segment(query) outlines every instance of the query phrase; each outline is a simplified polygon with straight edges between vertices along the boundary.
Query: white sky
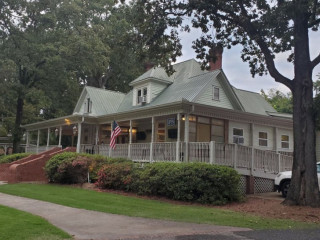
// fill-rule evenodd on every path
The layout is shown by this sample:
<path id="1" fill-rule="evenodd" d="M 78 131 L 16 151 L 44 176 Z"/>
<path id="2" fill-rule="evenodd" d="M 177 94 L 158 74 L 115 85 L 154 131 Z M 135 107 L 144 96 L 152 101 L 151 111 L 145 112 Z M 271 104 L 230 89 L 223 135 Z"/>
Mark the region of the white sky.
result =
<path id="1" fill-rule="evenodd" d="M 265 90 L 266 93 L 270 88 L 275 88 L 287 94 L 290 90 L 286 87 L 280 83 L 276 83 L 270 75 L 252 77 L 250 73 L 249 64 L 246 62 L 242 62 L 240 55 L 241 50 L 241 46 L 236 46 L 229 50 L 224 48 L 222 67 L 231 84 L 237 88 L 255 92 L 260 92 L 261 89 Z M 201 31 L 198 29 L 192 29 L 191 33 L 184 32 L 180 32 L 181 40 L 183 47 L 182 51 L 183 55 L 179 57 L 177 62 L 185 61 L 192 58 L 196 58 L 196 54 L 192 48 L 192 43 L 195 39 L 201 35 Z M 280 73 L 289 78 L 293 78 L 293 65 L 287 62 L 287 54 L 283 54 L 276 57 L 276 66 L 280 72 Z M 320 32 L 310 32 L 310 38 L 311 60 L 318 55 L 320 51 L 320 48 L 316 46 L 320 41 Z M 317 80 L 317 76 L 320 72 L 320 67 L 319 65 L 314 69 L 313 76 L 313 81 Z"/>

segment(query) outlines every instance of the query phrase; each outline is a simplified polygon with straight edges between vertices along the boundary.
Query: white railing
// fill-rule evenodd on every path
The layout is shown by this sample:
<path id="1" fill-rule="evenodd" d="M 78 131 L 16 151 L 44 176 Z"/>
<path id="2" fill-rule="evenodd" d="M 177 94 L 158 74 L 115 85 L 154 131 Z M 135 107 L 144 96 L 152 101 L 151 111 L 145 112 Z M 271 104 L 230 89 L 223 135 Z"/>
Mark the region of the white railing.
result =
<path id="1" fill-rule="evenodd" d="M 190 142 L 189 145 L 188 149 L 189 151 L 189 161 L 192 162 L 204 162 L 209 163 L 210 161 L 210 143 L 208 142 Z"/>
<path id="2" fill-rule="evenodd" d="M 251 147 L 233 144 L 227 144 L 211 142 L 192 142 L 188 143 L 180 142 L 167 142 L 163 143 L 144 143 L 122 144 L 117 144 L 115 149 L 110 151 L 110 145 L 82 145 L 81 152 L 94 153 L 107 156 L 127 158 L 137 162 L 156 162 L 160 161 L 169 162 L 202 162 L 227 166 L 235 168 L 242 174 L 249 174 L 260 177 L 273 178 L 279 171 L 291 170 L 293 161 L 293 157 L 288 154 L 284 155 L 273 151 L 267 151 Z"/>
<path id="3" fill-rule="evenodd" d="M 153 152 L 152 150 L 153 155 L 152 160 L 155 161 L 167 161 L 171 162 L 176 161 L 176 155 L 177 143 L 175 142 L 168 142 L 164 143 L 154 143 L 152 144 Z"/>
<path id="4" fill-rule="evenodd" d="M 128 158 L 129 144 L 116 144 L 116 146 L 114 150 L 113 148 L 110 152 L 110 157 L 111 157 Z"/>
<path id="5" fill-rule="evenodd" d="M 130 144 L 130 159 L 132 159 L 134 161 L 150 161 L 150 155 L 151 143 L 133 143 L 135 144 Z"/>

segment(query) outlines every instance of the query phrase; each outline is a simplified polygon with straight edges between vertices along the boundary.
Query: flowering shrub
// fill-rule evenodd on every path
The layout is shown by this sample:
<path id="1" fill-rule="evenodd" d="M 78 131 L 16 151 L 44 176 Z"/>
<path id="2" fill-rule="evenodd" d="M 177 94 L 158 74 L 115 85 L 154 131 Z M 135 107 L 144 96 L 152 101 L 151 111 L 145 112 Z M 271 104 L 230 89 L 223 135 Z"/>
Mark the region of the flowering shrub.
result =
<path id="1" fill-rule="evenodd" d="M 79 154 L 72 152 L 66 152 L 64 153 L 55 155 L 46 163 L 45 170 L 50 182 L 67 184 L 74 183 L 83 183 L 87 181 L 88 173 L 89 171 L 90 180 L 95 181 L 97 177 L 97 173 L 99 168 L 106 162 L 106 158 L 98 155 Z"/>
<path id="2" fill-rule="evenodd" d="M 98 178 L 96 184 L 97 187 L 101 188 L 105 188 L 121 190 L 129 190 L 130 186 L 131 185 L 133 180 L 132 175 L 132 174 L 134 167 L 133 163 L 130 161 L 123 161 L 117 162 L 113 160 L 113 161 L 106 164 L 99 170 L 98 174 Z"/>

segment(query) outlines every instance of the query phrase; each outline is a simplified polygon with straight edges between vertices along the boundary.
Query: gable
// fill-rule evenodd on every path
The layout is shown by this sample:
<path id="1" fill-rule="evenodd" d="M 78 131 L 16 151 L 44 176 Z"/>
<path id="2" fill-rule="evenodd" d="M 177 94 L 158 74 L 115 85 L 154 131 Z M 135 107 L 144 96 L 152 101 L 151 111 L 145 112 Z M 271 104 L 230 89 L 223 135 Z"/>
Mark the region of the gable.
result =
<path id="1" fill-rule="evenodd" d="M 99 116 L 113 113 L 117 112 L 118 108 L 125 96 L 125 94 L 117 92 L 91 87 L 85 87 L 82 92 L 75 108 L 73 114 L 86 114 L 94 116 Z M 90 99 L 91 105 L 89 108 L 92 111 L 88 111 L 88 99 Z"/>

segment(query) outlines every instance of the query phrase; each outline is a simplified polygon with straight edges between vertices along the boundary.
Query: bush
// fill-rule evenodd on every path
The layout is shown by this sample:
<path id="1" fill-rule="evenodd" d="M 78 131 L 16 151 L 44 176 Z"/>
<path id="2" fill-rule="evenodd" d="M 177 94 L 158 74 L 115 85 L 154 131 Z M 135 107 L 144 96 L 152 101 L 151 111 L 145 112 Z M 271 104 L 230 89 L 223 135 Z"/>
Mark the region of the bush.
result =
<path id="1" fill-rule="evenodd" d="M 98 175 L 98 179 L 96 183 L 96 187 L 97 186 L 100 188 L 104 188 L 120 190 L 129 190 L 130 184 L 132 184 L 133 179 L 132 175 L 134 167 L 134 165 L 132 161 L 130 161 L 122 159 L 110 159 L 107 164 L 103 165 L 101 169 L 99 170 Z"/>
<path id="2" fill-rule="evenodd" d="M 228 202 L 236 201 L 240 200 L 240 194 L 238 190 L 239 180 L 239 176 L 237 172 L 231 168 L 200 163 L 155 163 L 147 166 L 143 169 L 137 172 L 135 176 L 135 181 L 131 184 L 131 189 L 139 194 L 156 195 L 164 196 L 171 199 L 185 201 L 216 204 L 224 204 Z"/>
<path id="3" fill-rule="evenodd" d="M 30 156 L 28 155 L 32 155 L 29 153 L 16 153 L 18 154 L 14 154 L 3 156 L 0 157 L 0 164 L 3 163 L 10 163 L 21 159 Z"/>
<path id="4" fill-rule="evenodd" d="M 97 155 L 80 154 L 72 152 L 67 152 L 59 154 L 54 156 L 46 163 L 45 170 L 50 182 L 66 184 L 79 183 L 83 183 L 87 181 L 88 173 L 89 172 L 91 180 L 95 181 L 97 177 L 97 173 L 100 168 L 106 161 L 105 157 Z"/>

